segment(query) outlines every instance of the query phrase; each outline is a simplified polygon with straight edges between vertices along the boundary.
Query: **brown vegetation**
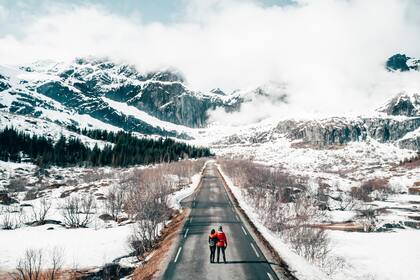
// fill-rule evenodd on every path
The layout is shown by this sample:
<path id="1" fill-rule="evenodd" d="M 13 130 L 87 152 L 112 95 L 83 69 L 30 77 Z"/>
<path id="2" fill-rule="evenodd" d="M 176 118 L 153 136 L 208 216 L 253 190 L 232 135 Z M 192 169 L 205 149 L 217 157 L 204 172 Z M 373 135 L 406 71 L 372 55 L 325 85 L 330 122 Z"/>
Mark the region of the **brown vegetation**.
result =
<path id="1" fill-rule="evenodd" d="M 173 218 L 171 223 L 166 227 L 162 230 L 161 235 L 154 248 L 153 255 L 145 262 L 139 267 L 135 271 L 133 275 L 133 280 L 147 280 L 151 279 L 160 268 L 163 261 L 166 257 L 171 245 L 179 234 L 180 229 L 186 216 L 188 216 L 188 211 L 184 211 L 181 213 L 177 213 Z"/>
<path id="2" fill-rule="evenodd" d="M 408 190 L 409 194 L 416 195 L 420 195 L 420 186 L 415 185 L 414 187 L 410 187 Z M 417 183 L 419 183 L 418 181 Z"/>
<path id="3" fill-rule="evenodd" d="M 360 187 L 352 187 L 350 195 L 354 198 L 366 202 L 372 202 L 372 193 L 375 192 L 375 200 L 382 200 L 386 199 L 387 195 L 392 192 L 389 186 L 387 179 L 379 178 L 375 178 L 366 181 L 362 183 Z"/>
<path id="4" fill-rule="evenodd" d="M 267 167 L 253 163 L 250 161 L 227 160 L 229 161 L 221 161 L 223 169 L 229 176 L 235 180 L 235 184 L 240 185 L 245 196 L 259 215 L 265 226 L 274 232 L 278 232 L 289 242 L 296 252 L 313 262 L 323 262 L 326 258 L 329 251 L 329 240 L 323 229 L 314 228 L 310 226 L 325 214 L 320 210 L 319 203 L 316 198 L 316 194 L 311 194 L 306 186 L 307 182 L 306 178 L 297 177 L 273 168 Z"/>
<path id="5" fill-rule="evenodd" d="M 356 232 L 363 231 L 364 231 L 364 226 L 360 224 L 352 223 L 332 223 L 328 224 L 317 224 L 312 226 L 315 227 L 325 229 L 333 230 L 348 231 L 353 232 L 358 231 Z"/>
<path id="6" fill-rule="evenodd" d="M 417 155 L 411 158 L 407 158 L 399 162 L 399 164 L 394 167 L 400 167 L 408 169 L 413 169 L 419 167 L 420 167 L 420 153 L 417 154 Z"/>
<path id="7" fill-rule="evenodd" d="M 38 250 L 30 249 L 25 252 L 25 254 L 19 261 L 15 271 L 8 274 L 9 279 L 18 280 L 54 280 L 59 279 L 63 276 L 61 270 L 63 263 L 63 258 L 61 252 L 56 248 L 51 252 L 50 261 L 50 269 L 42 270 L 43 263 L 45 263 L 45 256 L 42 250 Z"/>

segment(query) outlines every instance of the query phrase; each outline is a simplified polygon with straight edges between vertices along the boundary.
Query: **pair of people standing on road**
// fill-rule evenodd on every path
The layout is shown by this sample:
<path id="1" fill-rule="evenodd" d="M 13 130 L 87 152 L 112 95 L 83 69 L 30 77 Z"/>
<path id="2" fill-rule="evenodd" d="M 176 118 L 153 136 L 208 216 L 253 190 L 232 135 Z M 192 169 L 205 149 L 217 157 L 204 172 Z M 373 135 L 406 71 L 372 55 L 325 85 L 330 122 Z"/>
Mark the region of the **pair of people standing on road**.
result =
<path id="1" fill-rule="evenodd" d="M 215 262 L 215 254 L 217 249 L 217 263 L 219 263 L 220 255 L 220 251 L 222 252 L 224 264 L 226 261 L 225 251 L 227 247 L 227 240 L 226 235 L 223 231 L 222 226 L 219 226 L 219 230 L 216 232 L 213 228 L 211 231 L 209 237 L 210 257 L 210 262 L 213 263 Z"/>

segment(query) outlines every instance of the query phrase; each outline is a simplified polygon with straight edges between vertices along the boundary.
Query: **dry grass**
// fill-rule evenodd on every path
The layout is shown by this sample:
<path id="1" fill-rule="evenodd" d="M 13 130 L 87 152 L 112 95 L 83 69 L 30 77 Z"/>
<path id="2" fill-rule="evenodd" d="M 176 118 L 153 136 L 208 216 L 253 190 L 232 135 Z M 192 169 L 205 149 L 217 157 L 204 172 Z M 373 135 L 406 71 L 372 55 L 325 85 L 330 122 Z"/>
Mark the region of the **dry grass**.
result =
<path id="1" fill-rule="evenodd" d="M 278 266 L 281 267 L 282 273 L 287 279 L 293 280 L 297 280 L 297 279 L 289 268 L 285 261 L 281 258 L 279 254 L 263 236 L 252 221 L 250 219 L 243 209 L 239 205 L 239 203 L 229 187 L 225 179 L 222 175 L 219 169 L 217 167 L 217 171 L 219 178 L 221 178 L 225 188 L 230 195 L 232 201 L 235 206 L 240 212 L 254 232 L 258 239 L 268 251 L 271 256 Z"/>
<path id="2" fill-rule="evenodd" d="M 151 256 L 149 260 L 135 270 L 133 276 L 132 280 L 151 280 L 155 274 L 161 267 L 163 260 L 167 257 L 167 253 L 179 233 L 179 230 L 182 225 L 185 218 L 188 214 L 189 211 L 184 211 L 178 214 L 173 218 L 171 223 L 167 227 L 163 229 L 161 237 L 156 246 L 156 249 L 151 252 Z"/>
<path id="3" fill-rule="evenodd" d="M 75 280 L 84 275 L 83 272 L 79 271 L 71 270 L 63 270 L 63 271 L 56 272 L 58 273 L 54 276 L 54 279 L 61 280 Z M 40 275 L 38 280 L 50 280 L 51 276 L 48 271 L 41 271 Z M 8 280 L 15 279 L 8 272 L 0 272 L 0 280 Z"/>
<path id="4" fill-rule="evenodd" d="M 313 227 L 317 228 L 333 230 L 347 231 L 354 232 L 364 231 L 364 229 L 363 225 L 354 223 L 333 223 L 329 224 L 321 224 L 313 225 Z"/>
<path id="5" fill-rule="evenodd" d="M 408 190 L 409 194 L 416 195 L 420 195 L 420 186 L 416 186 L 414 187 L 410 187 Z"/>
<path id="6" fill-rule="evenodd" d="M 394 167 L 400 167 L 408 169 L 413 169 L 419 167 L 420 167 L 420 154 L 417 154 L 419 155 L 412 157 L 414 158 L 409 158 L 402 161 Z"/>

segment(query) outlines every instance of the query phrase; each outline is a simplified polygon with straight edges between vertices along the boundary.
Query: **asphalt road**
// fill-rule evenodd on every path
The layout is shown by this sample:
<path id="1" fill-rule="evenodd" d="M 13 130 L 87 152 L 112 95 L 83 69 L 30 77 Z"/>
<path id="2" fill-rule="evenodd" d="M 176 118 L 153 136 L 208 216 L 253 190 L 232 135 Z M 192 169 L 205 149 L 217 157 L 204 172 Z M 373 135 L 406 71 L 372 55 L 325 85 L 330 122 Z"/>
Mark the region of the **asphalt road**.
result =
<path id="1" fill-rule="evenodd" d="M 202 185 L 196 195 L 186 199 L 183 203 L 191 208 L 191 212 L 184 226 L 175 251 L 163 275 L 163 279 L 192 279 L 196 280 L 203 279 L 209 279 L 213 280 L 220 279 L 262 279 L 271 280 L 278 279 L 262 253 L 244 226 L 229 199 L 220 177 L 214 164 L 207 164 L 202 180 Z M 227 264 L 222 263 L 222 255 L 220 264 L 209 262 L 208 234 L 212 228 L 217 229 L 221 224 L 227 236 L 228 244 L 226 252 Z"/>

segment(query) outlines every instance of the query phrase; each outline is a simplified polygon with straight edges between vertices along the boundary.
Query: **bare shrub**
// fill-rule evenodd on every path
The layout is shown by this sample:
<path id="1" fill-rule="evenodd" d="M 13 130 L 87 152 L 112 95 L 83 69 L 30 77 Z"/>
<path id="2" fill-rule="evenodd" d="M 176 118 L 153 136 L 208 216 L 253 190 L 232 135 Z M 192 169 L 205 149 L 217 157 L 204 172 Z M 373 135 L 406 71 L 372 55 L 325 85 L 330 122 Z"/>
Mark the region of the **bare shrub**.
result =
<path id="1" fill-rule="evenodd" d="M 11 179 L 9 183 L 6 187 L 8 190 L 8 191 L 12 193 L 17 192 L 22 192 L 26 190 L 26 186 L 28 185 L 28 181 L 27 179 L 22 177 L 17 177 L 19 178 Z"/>
<path id="2" fill-rule="evenodd" d="M 329 245 L 330 241 L 325 231 L 321 229 L 317 229 L 308 227 L 293 227 L 295 228 L 288 229 L 286 233 L 287 234 L 287 238 L 293 249 L 300 255 L 312 262 L 315 263 L 326 259 L 330 250 L 329 249 Z"/>
<path id="3" fill-rule="evenodd" d="M 56 247 L 52 250 L 50 258 L 50 267 L 51 268 L 46 271 L 45 275 L 46 280 L 52 280 L 59 279 L 61 275 L 61 271 L 63 266 L 64 261 L 63 258 L 62 250 Z"/>
<path id="4" fill-rule="evenodd" d="M 132 171 L 124 178 L 120 182 L 121 190 L 126 193 L 123 202 L 122 208 L 135 223 L 133 228 L 133 232 L 128 240 L 128 244 L 138 258 L 141 260 L 145 253 L 151 250 L 155 245 L 159 237 L 160 231 L 165 225 L 165 222 L 173 215 L 172 211 L 168 206 L 168 198 L 169 194 L 189 183 L 192 176 L 200 172 L 206 160 L 201 159 L 199 160 L 184 160 L 176 162 L 160 164 L 147 169 L 136 169 Z M 107 208 L 112 210 L 117 203 L 112 189 L 111 194 L 108 199 L 109 204 Z M 178 178 L 178 186 L 174 185 L 175 178 Z M 174 186 L 178 187 L 175 190 Z"/>
<path id="5" fill-rule="evenodd" d="M 0 224 L 2 229 L 7 230 L 12 230 L 17 228 L 18 226 L 18 224 L 14 214 L 7 211 L 3 211 L 5 212 L 1 213 L 1 217 Z"/>
<path id="6" fill-rule="evenodd" d="M 351 196 L 356 199 L 366 202 L 371 202 L 372 200 L 372 195 L 371 197 L 372 192 L 375 192 L 376 194 L 375 198 L 377 198 L 381 200 L 385 199 L 388 194 L 392 191 L 388 184 L 388 180 L 384 179 L 374 178 L 376 179 L 371 179 L 364 182 L 363 182 L 359 188 L 355 187 L 354 186 L 351 190 Z"/>
<path id="7" fill-rule="evenodd" d="M 196 160 L 182 160 L 177 162 L 165 163 L 157 166 L 156 168 L 159 169 L 162 174 L 167 175 L 176 175 L 179 179 L 178 184 L 180 185 L 177 187 L 182 187 L 191 183 L 190 179 L 194 175 L 200 172 L 201 168 L 204 166 L 205 160 L 203 159 L 198 159 Z"/>
<path id="8" fill-rule="evenodd" d="M 338 200 L 338 204 L 339 210 L 344 211 L 352 210 L 355 206 L 356 204 L 354 196 L 350 194 L 346 194 L 345 192 L 340 192 L 339 196 L 336 199 L 337 202 Z"/>
<path id="9" fill-rule="evenodd" d="M 321 210 L 319 197 L 323 197 L 325 202 L 329 199 L 327 191 L 321 190 L 322 193 L 311 193 L 307 186 L 307 179 L 294 176 L 276 169 L 256 164 L 246 160 L 230 160 L 221 162 L 223 169 L 237 184 L 239 183 L 247 200 L 257 212 L 266 227 L 273 231 L 281 233 L 283 238 L 294 248 L 296 252 L 312 262 L 320 263 L 326 261 L 329 251 L 329 238 L 324 230 L 311 227 L 316 222 L 325 219 L 325 212 Z"/>
<path id="10" fill-rule="evenodd" d="M 92 168 L 94 169 L 90 169 L 80 175 L 79 177 L 83 183 L 90 183 L 105 179 L 113 178 L 114 177 L 114 173 L 110 172 L 106 172 L 102 169 L 98 168 Z"/>
<path id="11" fill-rule="evenodd" d="M 358 210 L 358 211 L 360 215 L 361 221 L 363 224 L 365 232 L 366 231 L 373 231 L 376 227 L 378 220 L 378 213 L 377 209 L 376 209 L 371 206 L 366 206 L 363 208 Z"/>
<path id="12" fill-rule="evenodd" d="M 69 227 L 73 228 L 86 227 L 92 220 L 93 216 L 96 206 L 94 196 L 90 194 L 85 194 L 81 195 L 77 194 L 75 195 L 71 195 L 66 198 L 64 203 L 61 208 L 62 208 L 62 214 L 64 218 L 64 223 Z"/>
<path id="13" fill-rule="evenodd" d="M 40 280 L 42 275 L 41 272 L 42 261 L 43 261 L 42 251 L 40 250 L 28 249 L 30 250 L 26 250 L 24 257 L 20 259 L 16 268 L 16 272 L 10 274 L 11 278 L 17 280 Z"/>
<path id="14" fill-rule="evenodd" d="M 25 193 L 24 199 L 23 199 L 24 201 L 33 200 L 37 198 L 38 198 L 39 193 L 37 189 L 34 188 L 29 190 Z"/>
<path id="15" fill-rule="evenodd" d="M 3 207 L 1 208 L 0 209 L 0 226 L 2 229 L 9 230 L 13 230 L 20 227 L 25 221 L 26 223 L 26 218 L 25 214 L 20 208 L 12 207 Z"/>
<path id="16" fill-rule="evenodd" d="M 29 249 L 25 251 L 25 255 L 19 260 L 15 271 L 9 274 L 10 278 L 16 280 L 55 280 L 60 279 L 62 275 L 61 272 L 63 264 L 63 256 L 62 252 L 58 248 L 54 248 L 51 252 L 50 261 L 50 268 L 43 271 L 42 268 L 44 262 L 45 264 L 44 252 L 41 250 Z"/>
<path id="17" fill-rule="evenodd" d="M 51 208 L 52 204 L 51 200 L 48 199 L 44 197 L 40 199 L 40 202 L 38 207 L 33 206 L 32 209 L 32 216 L 35 222 L 39 224 L 44 224 L 46 217 Z"/>
<path id="18" fill-rule="evenodd" d="M 139 259 L 143 253 L 151 250 L 159 235 L 159 228 L 170 217 L 170 210 L 167 205 L 167 198 L 171 190 L 170 183 L 165 178 L 160 170 L 155 168 L 136 173 L 134 177 L 127 181 L 128 187 L 128 192 L 126 208 L 128 213 L 136 222 L 133 233 L 128 243 L 136 253 Z"/>
<path id="19" fill-rule="evenodd" d="M 105 204 L 107 211 L 112 217 L 114 220 L 118 220 L 118 216 L 119 216 L 123 209 L 124 204 L 125 200 L 125 192 L 123 188 L 121 187 L 114 186 L 110 188 L 105 200 Z"/>

